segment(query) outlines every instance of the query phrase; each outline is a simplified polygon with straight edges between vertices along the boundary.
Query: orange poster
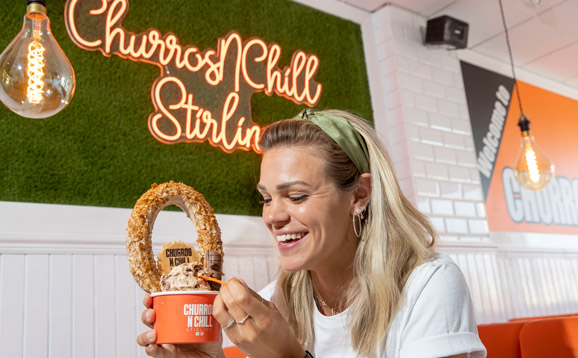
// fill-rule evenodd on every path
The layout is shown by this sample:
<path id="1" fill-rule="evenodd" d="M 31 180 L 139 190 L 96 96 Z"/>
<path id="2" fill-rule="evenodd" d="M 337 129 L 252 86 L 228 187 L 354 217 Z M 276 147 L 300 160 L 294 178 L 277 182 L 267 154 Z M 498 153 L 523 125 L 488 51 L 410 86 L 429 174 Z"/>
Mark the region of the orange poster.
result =
<path id="1" fill-rule="evenodd" d="M 517 124 L 520 117 L 520 110 L 513 84 L 513 80 L 478 67 L 462 62 L 464 81 L 472 125 L 476 153 L 485 196 L 487 217 L 490 231 L 572 234 L 578 234 L 578 138 L 578 101 L 556 94 L 520 81 L 518 83 L 524 113 L 530 121 L 530 131 L 534 135 L 537 145 L 548 155 L 555 165 L 555 177 L 547 187 L 536 191 L 522 188 L 514 176 L 514 168 L 520 148 L 521 133 Z M 481 86 L 480 81 L 490 82 Z"/>

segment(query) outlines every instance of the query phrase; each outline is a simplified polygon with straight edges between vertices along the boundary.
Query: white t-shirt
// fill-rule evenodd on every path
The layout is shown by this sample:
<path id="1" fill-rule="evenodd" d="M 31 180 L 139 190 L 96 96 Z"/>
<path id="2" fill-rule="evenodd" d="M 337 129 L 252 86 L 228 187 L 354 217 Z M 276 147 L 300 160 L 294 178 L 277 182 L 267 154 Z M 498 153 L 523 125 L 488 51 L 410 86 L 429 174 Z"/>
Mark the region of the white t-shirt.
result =
<path id="1" fill-rule="evenodd" d="M 404 288 L 402 305 L 394 319 L 385 346 L 386 358 L 434 358 L 469 353 L 468 358 L 486 358 L 486 351 L 478 336 L 470 294 L 462 273 L 455 263 L 446 255 L 436 254 L 415 269 L 410 276 Z M 321 358 L 358 357 L 353 350 L 349 335 L 348 322 L 349 309 L 335 316 L 323 316 L 315 306 L 314 317 L 315 343 L 313 357 Z M 260 291 L 260 295 L 270 301 L 275 289 L 275 281 Z"/>

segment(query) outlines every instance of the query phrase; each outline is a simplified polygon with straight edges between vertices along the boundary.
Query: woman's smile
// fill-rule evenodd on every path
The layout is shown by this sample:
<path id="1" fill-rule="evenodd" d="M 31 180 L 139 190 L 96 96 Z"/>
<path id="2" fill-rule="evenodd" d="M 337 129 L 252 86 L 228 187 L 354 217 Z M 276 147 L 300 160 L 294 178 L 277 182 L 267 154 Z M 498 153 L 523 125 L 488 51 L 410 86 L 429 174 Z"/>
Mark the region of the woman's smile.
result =
<path id="1" fill-rule="evenodd" d="M 277 239 L 280 244 L 288 244 L 299 240 L 304 237 L 307 233 L 294 233 L 292 234 L 284 234 L 276 235 Z"/>
<path id="2" fill-rule="evenodd" d="M 279 251 L 282 252 L 293 249 L 297 247 L 308 239 L 307 233 L 293 233 L 291 234 L 286 234 L 276 235 L 277 241 L 277 246 Z"/>

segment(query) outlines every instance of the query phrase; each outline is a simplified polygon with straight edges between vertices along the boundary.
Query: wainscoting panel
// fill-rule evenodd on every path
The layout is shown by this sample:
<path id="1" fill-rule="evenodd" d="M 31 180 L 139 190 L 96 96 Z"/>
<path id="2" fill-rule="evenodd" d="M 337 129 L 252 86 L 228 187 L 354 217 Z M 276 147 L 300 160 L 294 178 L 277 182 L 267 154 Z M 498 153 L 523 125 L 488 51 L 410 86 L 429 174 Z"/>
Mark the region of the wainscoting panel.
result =
<path id="1" fill-rule="evenodd" d="M 141 322 L 143 291 L 135 283 L 129 271 L 125 245 L 125 229 L 130 210 L 0 202 L 0 285 L 0 358 L 24 357 L 29 358 L 116 357 L 120 358 L 145 357 L 144 349 L 136 345 L 136 336 L 148 329 Z M 578 246 L 573 246 L 574 238 L 541 238 L 533 243 L 526 242 L 517 233 L 511 240 L 500 236 L 485 245 L 441 241 L 439 251 L 448 254 L 460 267 L 469 286 L 478 323 L 504 322 L 511 318 L 572 313 L 578 313 Z M 274 278 L 278 268 L 272 238 L 259 218 L 218 215 L 225 253 L 224 264 L 225 279 L 235 276 L 243 279 L 257 292 Z M 182 213 L 162 211 L 157 220 L 162 224 L 155 228 L 155 236 L 159 241 L 178 240 L 191 242 L 191 226 Z M 30 217 L 42 217 L 44 221 L 32 227 L 27 223 Z M 161 242 L 153 242 L 153 251 L 158 252 Z M 225 338 L 224 346 L 232 344 Z"/>
<path id="2" fill-rule="evenodd" d="M 497 258 L 495 253 L 481 252 L 482 253 L 468 252 L 456 252 L 449 249 L 441 250 L 446 253 L 453 259 L 463 272 L 469 287 L 476 314 L 477 323 L 497 322 L 505 320 L 507 315 L 502 281 L 498 272 Z"/>
<path id="3" fill-rule="evenodd" d="M 72 323 L 73 313 L 71 308 L 73 300 L 72 289 L 72 279 L 73 275 L 72 264 L 73 255 L 69 254 L 55 254 L 53 255 L 46 255 L 49 259 L 49 265 L 46 269 L 49 276 L 50 287 L 48 297 L 49 304 L 48 315 L 48 357 L 72 357 Z"/>
<path id="4" fill-rule="evenodd" d="M 510 252 L 499 251 L 491 252 L 457 252 L 448 247 L 441 250 L 449 254 L 462 270 L 468 283 L 476 311 L 476 316 L 478 323 L 502 322 L 514 318 L 578 313 L 578 255 L 574 253 Z"/>
<path id="5" fill-rule="evenodd" d="M 25 255 L 0 255 L 0 346 L 3 347 L 2 353 L 6 358 L 11 357 L 23 357 L 24 336 L 25 286 Z"/>
<path id="6" fill-rule="evenodd" d="M 59 357 L 145 357 L 144 350 L 136 345 L 136 336 L 147 329 L 140 321 L 143 293 L 130 274 L 125 254 L 0 254 L 0 344 L 4 347 L 0 357 Z M 469 285 L 478 323 L 502 322 L 511 318 L 572 313 L 578 312 L 578 295 L 576 281 L 578 274 L 578 256 L 574 254 L 547 255 L 531 253 L 462 252 L 445 248 L 445 252 L 460 266 Z M 276 270 L 276 260 L 271 256 L 249 256 L 244 253 L 238 255 L 229 253 L 225 265 L 227 275 L 242 278 L 257 291 L 271 280 Z M 225 339 L 225 345 L 232 344 Z"/>
<path id="7" fill-rule="evenodd" d="M 561 253 L 555 254 L 521 253 L 508 253 L 504 259 L 504 265 L 510 286 L 510 292 L 512 304 L 512 316 L 519 317 L 565 314 L 578 312 L 578 294 L 577 290 L 578 280 L 578 255 Z"/>

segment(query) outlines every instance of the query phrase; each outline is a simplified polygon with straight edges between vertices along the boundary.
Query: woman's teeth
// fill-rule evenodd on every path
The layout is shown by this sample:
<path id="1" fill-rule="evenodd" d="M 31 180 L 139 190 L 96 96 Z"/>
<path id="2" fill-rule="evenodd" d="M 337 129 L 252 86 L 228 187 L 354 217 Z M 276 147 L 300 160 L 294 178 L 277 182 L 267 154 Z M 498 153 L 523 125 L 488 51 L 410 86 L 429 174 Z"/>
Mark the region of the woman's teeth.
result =
<path id="1" fill-rule="evenodd" d="M 284 242 L 301 239 L 304 235 L 305 234 L 300 233 L 297 233 L 293 234 L 279 235 L 278 234 L 277 239 L 279 242 Z"/>

